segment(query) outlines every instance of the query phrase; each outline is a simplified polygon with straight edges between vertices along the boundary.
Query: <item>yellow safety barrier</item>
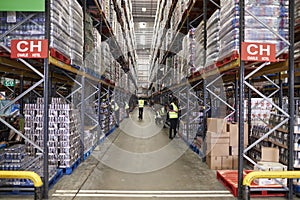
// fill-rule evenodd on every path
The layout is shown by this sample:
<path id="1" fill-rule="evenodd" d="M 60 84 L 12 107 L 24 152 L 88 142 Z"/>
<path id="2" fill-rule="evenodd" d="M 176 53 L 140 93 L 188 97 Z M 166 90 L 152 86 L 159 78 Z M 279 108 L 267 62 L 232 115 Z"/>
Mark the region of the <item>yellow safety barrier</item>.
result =
<path id="1" fill-rule="evenodd" d="M 0 171 L 0 178 L 15 179 L 29 179 L 33 182 L 35 187 L 42 187 L 43 183 L 39 175 L 34 172 L 26 171 Z"/>
<path id="2" fill-rule="evenodd" d="M 251 172 L 246 175 L 243 180 L 244 192 L 244 199 L 248 200 L 249 198 L 250 200 L 250 186 L 252 182 L 254 179 L 263 178 L 300 178 L 300 171 L 253 171 L 255 172 Z"/>
<path id="3" fill-rule="evenodd" d="M 42 199 L 42 192 L 41 194 L 43 183 L 39 175 L 34 172 L 26 171 L 4 171 L 0 170 L 0 180 L 1 178 L 4 179 L 28 179 L 32 181 L 34 185 L 35 189 L 35 194 L 34 198 L 37 200 Z"/>

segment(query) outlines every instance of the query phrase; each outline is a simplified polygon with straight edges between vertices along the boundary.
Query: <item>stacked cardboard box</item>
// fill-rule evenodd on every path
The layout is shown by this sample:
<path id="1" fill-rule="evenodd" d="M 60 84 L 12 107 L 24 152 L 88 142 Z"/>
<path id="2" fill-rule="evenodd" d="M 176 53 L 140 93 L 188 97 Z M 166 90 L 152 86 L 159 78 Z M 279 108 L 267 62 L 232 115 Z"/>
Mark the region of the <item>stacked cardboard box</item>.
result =
<path id="1" fill-rule="evenodd" d="M 237 169 L 238 163 L 238 124 L 231 124 L 227 123 L 225 119 L 212 118 L 208 118 L 207 122 L 208 124 L 207 139 L 206 137 L 207 147 L 207 157 L 206 162 L 210 169 Z M 245 138 L 244 142 L 244 146 L 248 146 L 248 127 L 245 123 L 244 138 Z"/>
<path id="2" fill-rule="evenodd" d="M 254 171 L 287 171 L 287 166 L 280 163 L 279 162 L 279 149 L 277 148 L 266 147 L 262 147 L 261 152 L 262 150 L 262 154 L 261 161 L 257 163 L 258 164 L 254 166 Z M 283 179 L 281 178 L 275 179 L 262 178 L 258 179 L 255 179 L 254 182 L 255 183 L 261 186 L 269 185 L 280 184 L 287 185 L 287 179 Z"/>
<path id="3" fill-rule="evenodd" d="M 231 169 L 232 167 L 232 158 L 229 154 L 229 132 L 227 132 L 227 128 L 225 119 L 212 118 L 208 118 L 207 121 L 208 125 L 207 138 L 206 140 L 207 144 L 207 155 L 206 162 L 210 169 L 216 169 L 214 170 L 223 169 Z"/>
<path id="4" fill-rule="evenodd" d="M 270 98 L 269 97 L 268 101 L 264 99 L 262 98 L 251 98 L 251 124 L 256 125 L 262 125 L 269 124 L 270 114 L 271 116 L 272 104 L 268 102 L 272 102 L 272 99 Z M 248 108 L 247 110 L 248 105 L 248 101 L 246 99 L 245 104 L 244 112 L 245 114 L 245 118 L 247 121 L 248 113 Z"/>

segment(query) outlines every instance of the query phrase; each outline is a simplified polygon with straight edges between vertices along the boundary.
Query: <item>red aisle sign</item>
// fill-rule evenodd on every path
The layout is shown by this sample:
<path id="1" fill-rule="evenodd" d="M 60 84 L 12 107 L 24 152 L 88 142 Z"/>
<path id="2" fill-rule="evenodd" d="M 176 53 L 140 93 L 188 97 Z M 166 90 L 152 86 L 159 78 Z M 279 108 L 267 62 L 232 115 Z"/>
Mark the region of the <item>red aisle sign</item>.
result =
<path id="1" fill-rule="evenodd" d="M 258 43 L 246 42 L 242 42 L 242 46 L 241 59 L 244 61 L 253 61 L 272 62 L 276 62 L 276 45 L 274 44 Z"/>
<path id="2" fill-rule="evenodd" d="M 11 40 L 11 58 L 47 58 L 48 56 L 48 40 L 44 39 L 46 40 Z"/>

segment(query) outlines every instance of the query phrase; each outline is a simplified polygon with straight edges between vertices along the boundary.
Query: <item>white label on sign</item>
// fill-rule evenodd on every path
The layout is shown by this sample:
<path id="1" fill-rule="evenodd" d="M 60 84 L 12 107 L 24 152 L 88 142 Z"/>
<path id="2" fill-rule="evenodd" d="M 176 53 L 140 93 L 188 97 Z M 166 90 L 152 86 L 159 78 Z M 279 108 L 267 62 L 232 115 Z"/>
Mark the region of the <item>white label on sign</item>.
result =
<path id="1" fill-rule="evenodd" d="M 7 23 L 16 23 L 16 12 L 14 11 L 8 11 L 7 14 Z"/>

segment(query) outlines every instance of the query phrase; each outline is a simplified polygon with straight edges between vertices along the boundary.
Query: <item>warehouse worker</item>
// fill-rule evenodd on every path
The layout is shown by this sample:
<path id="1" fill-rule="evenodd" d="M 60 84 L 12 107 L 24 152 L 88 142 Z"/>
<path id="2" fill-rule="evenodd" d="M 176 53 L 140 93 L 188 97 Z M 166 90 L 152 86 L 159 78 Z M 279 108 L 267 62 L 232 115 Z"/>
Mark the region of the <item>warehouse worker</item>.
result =
<path id="1" fill-rule="evenodd" d="M 142 98 L 139 98 L 138 102 L 139 108 L 139 115 L 138 117 L 141 121 L 143 119 L 143 115 L 144 101 Z"/>
<path id="2" fill-rule="evenodd" d="M 166 126 L 165 126 L 167 122 L 168 119 L 167 108 L 168 107 L 166 103 L 160 110 L 159 113 L 163 120 L 163 128 L 166 128 Z"/>
<path id="3" fill-rule="evenodd" d="M 130 117 L 129 116 L 129 108 L 130 108 L 128 103 L 129 102 L 125 101 L 125 108 L 124 106 L 126 114 L 126 118 Z"/>
<path id="4" fill-rule="evenodd" d="M 112 99 L 111 102 L 111 107 L 113 112 L 114 112 L 116 124 L 116 127 L 119 127 L 119 107 L 117 103 Z"/>
<path id="5" fill-rule="evenodd" d="M 169 118 L 170 124 L 169 135 L 169 139 L 174 139 L 172 138 L 176 137 L 177 131 L 178 115 L 178 108 L 176 104 L 175 105 L 175 100 L 173 97 L 173 101 L 172 99 L 170 106 L 169 104 Z M 174 130 L 174 136 L 172 136 L 172 130 Z"/>

